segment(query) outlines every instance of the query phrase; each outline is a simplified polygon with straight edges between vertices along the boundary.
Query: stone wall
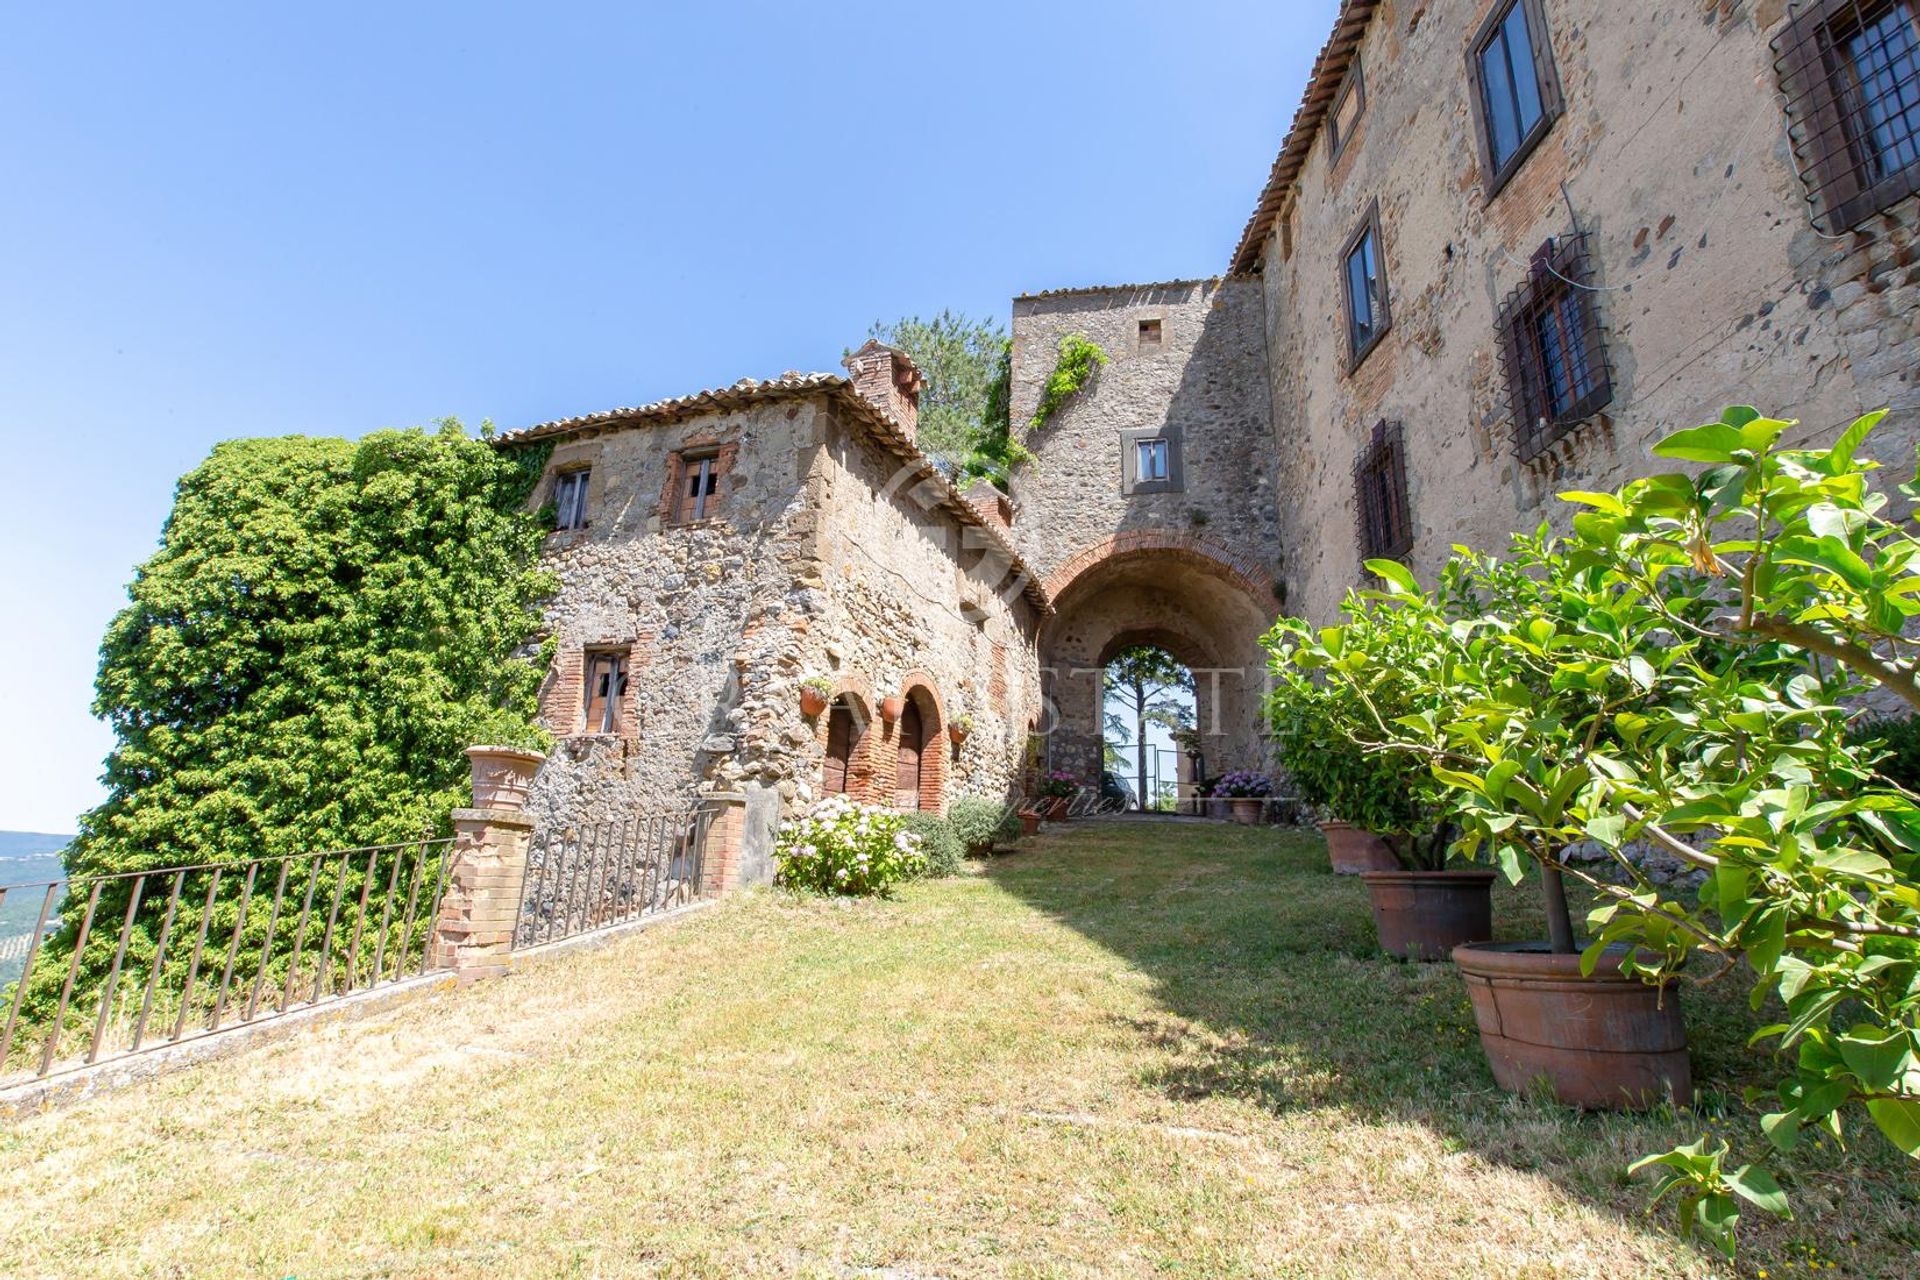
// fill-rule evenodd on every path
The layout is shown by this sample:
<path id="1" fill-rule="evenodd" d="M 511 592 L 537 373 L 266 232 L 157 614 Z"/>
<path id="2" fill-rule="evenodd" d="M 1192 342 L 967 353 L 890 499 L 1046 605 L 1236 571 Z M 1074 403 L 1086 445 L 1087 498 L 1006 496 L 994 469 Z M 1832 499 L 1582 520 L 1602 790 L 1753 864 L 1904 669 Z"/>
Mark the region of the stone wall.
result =
<path id="1" fill-rule="evenodd" d="M 742 652 L 768 612 L 793 592 L 797 566 L 807 562 L 813 534 L 812 514 L 798 498 L 805 451 L 819 432 L 820 403 L 796 398 L 665 424 L 615 425 L 558 442 L 535 502 L 544 502 L 559 472 L 590 465 L 588 526 L 549 535 L 543 559 L 560 584 L 546 608 L 547 628 L 558 644 L 553 667 L 542 693 L 542 724 L 557 738 L 528 806 L 543 825 L 670 809 L 691 801 L 698 783 L 722 780 L 737 749 Z M 730 447 L 733 461 L 717 485 L 714 517 L 694 524 L 674 524 L 663 514 L 677 450 L 717 446 Z M 584 733 L 583 659 L 588 649 L 625 649 L 631 673 L 619 733 Z"/>
<path id="2" fill-rule="evenodd" d="M 743 865 L 759 869 L 778 817 L 818 796 L 826 720 L 802 717 L 800 682 L 821 675 L 857 692 L 868 716 L 892 693 L 918 699 L 940 756 L 928 808 L 968 791 L 1000 797 L 1012 786 L 1039 696 L 1033 637 L 1038 613 L 1003 551 L 941 504 L 946 492 L 887 446 L 847 391 L 828 389 L 666 423 L 612 423 L 561 438 L 534 502 L 545 502 L 559 473 L 590 465 L 588 527 L 549 535 L 544 560 L 561 584 L 546 610 L 557 653 L 542 695 L 542 723 L 557 739 L 528 804 L 535 821 L 550 826 L 677 807 L 704 795 L 744 798 Z M 586 655 L 598 649 L 627 653 L 630 677 L 618 734 L 584 733 Z M 676 525 L 668 496 L 689 474 L 674 456 L 685 449 L 716 451 L 725 459 L 708 520 Z M 892 803 L 897 745 L 891 725 L 876 723 L 866 742 L 874 763 L 869 800 Z M 974 729 L 956 748 L 946 729 L 964 713 Z"/>
<path id="3" fill-rule="evenodd" d="M 1266 675 L 1258 640 L 1279 609 L 1275 571 L 1280 555 L 1265 365 L 1263 305 L 1257 282 L 1211 280 L 1054 292 L 1017 298 L 1014 305 L 1012 419 L 1028 422 L 1066 334 L 1083 334 L 1107 350 L 1112 362 L 1026 441 L 1036 460 L 1015 469 L 1013 536 L 1023 555 L 1043 572 L 1058 612 L 1042 630 L 1041 646 L 1049 696 L 1046 762 L 1090 778 L 1100 771 L 1102 725 L 1100 668 L 1127 643 L 1154 643 L 1196 671 L 1198 715 L 1209 772 L 1267 766 L 1258 710 Z M 1128 450 L 1149 438 L 1166 438 L 1172 451 L 1170 483 L 1129 486 Z"/>
<path id="4" fill-rule="evenodd" d="M 1396 0 L 1379 4 L 1361 45 L 1367 107 L 1335 164 L 1324 130 L 1307 152 L 1295 202 L 1272 229 L 1261 254 L 1282 528 L 1292 609 L 1325 621 L 1360 573 L 1352 466 L 1376 421 L 1404 423 L 1416 572 L 1429 577 L 1455 541 L 1498 548 L 1512 530 L 1565 516 L 1556 491 L 1606 488 L 1658 468 L 1648 446 L 1663 433 L 1714 418 L 1725 405 L 1745 402 L 1804 423 L 1791 443 L 1828 438 L 1863 410 L 1894 407 L 1869 453 L 1910 471 L 1920 407 L 1913 199 L 1856 235 L 1826 240 L 1810 225 L 1802 186 L 1794 173 L 1767 40 L 1785 10 L 1779 0 L 1638 6 L 1595 0 L 1550 0 L 1543 6 L 1566 110 L 1502 191 L 1486 200 L 1465 54 L 1491 3 L 1435 4 Z M 1494 336 L 1495 312 L 1543 241 L 1575 229 L 1589 231 L 1615 392 L 1603 415 L 1531 465 L 1516 459 Z M 1372 202 L 1378 202 L 1393 323 L 1387 335 L 1352 373 L 1347 372 L 1339 255 Z"/>

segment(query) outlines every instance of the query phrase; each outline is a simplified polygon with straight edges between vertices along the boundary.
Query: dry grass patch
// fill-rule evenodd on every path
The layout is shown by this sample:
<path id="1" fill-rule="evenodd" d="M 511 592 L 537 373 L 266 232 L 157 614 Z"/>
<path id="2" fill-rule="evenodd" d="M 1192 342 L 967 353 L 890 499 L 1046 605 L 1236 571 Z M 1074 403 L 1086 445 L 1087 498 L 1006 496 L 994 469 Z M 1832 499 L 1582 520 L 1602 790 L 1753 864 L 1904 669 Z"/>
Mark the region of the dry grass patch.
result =
<path id="1" fill-rule="evenodd" d="M 0 1132 L 0 1274 L 110 1276 L 1116 1275 L 1398 1277 L 1434 1269 L 1465 1277 L 1802 1275 L 1806 1246 L 1839 1264 L 1821 1275 L 1906 1276 L 1920 1272 L 1920 1217 L 1905 1167 L 1876 1149 L 1857 1178 L 1817 1151 L 1794 1172 L 1803 1220 L 1758 1232 L 1737 1271 L 1673 1239 L 1619 1172 L 1630 1157 L 1689 1133 L 1697 1117 L 1582 1117 L 1492 1089 L 1458 979 L 1447 966 L 1402 966 L 1374 955 L 1361 886 L 1328 875 L 1316 839 L 1218 827 L 1099 824 L 1079 828 L 955 881 L 911 886 L 897 901 L 845 903 L 756 894 L 613 947 L 201 1068 Z M 1733 1090 L 1760 1062 L 1742 1046 L 1738 991 L 1690 1006 L 1702 1081 Z M 1508 894 L 1500 912 L 1516 937 L 1537 927 L 1524 898 Z"/>

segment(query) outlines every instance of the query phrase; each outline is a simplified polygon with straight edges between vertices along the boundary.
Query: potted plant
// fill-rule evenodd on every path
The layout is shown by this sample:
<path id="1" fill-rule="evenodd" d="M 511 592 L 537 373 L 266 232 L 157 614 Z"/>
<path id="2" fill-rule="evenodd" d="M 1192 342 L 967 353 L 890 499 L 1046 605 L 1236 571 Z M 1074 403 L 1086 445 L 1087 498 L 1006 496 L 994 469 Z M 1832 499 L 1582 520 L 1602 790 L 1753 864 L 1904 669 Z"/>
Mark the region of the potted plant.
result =
<path id="1" fill-rule="evenodd" d="M 1326 842 L 1332 871 L 1343 876 L 1400 868 L 1400 863 L 1384 840 L 1368 824 L 1392 823 L 1400 812 L 1381 798 L 1395 783 L 1391 763 L 1370 758 L 1366 750 L 1348 735 L 1347 728 L 1362 709 L 1341 687 L 1323 680 L 1299 677 L 1276 689 L 1267 707 L 1276 752 L 1298 797 L 1315 815 Z"/>
<path id="2" fill-rule="evenodd" d="M 1030 806 L 1019 808 L 1018 815 L 1022 837 L 1031 837 L 1038 834 L 1044 816 L 1040 809 Z"/>
<path id="3" fill-rule="evenodd" d="M 1346 604 L 1347 625 L 1323 630 L 1296 619 L 1282 619 L 1267 637 L 1275 683 L 1268 705 L 1277 750 L 1303 796 L 1377 837 L 1392 862 L 1362 869 L 1381 946 L 1390 954 L 1409 960 L 1442 961 L 1460 944 L 1492 938 L 1491 870 L 1448 868 L 1451 846 L 1460 829 L 1449 813 L 1447 789 L 1432 776 L 1428 757 L 1397 742 L 1391 727 L 1398 717 L 1419 711 L 1422 689 L 1401 671 L 1402 655 L 1427 641 L 1394 613 L 1369 609 L 1370 593 L 1356 593 Z"/>
<path id="4" fill-rule="evenodd" d="M 948 726 L 948 736 L 954 747 L 959 748 L 971 734 L 974 728 L 974 721 L 970 714 L 962 713 L 951 720 Z"/>
<path id="5" fill-rule="evenodd" d="M 525 747 L 505 745 L 475 745 L 465 751 L 470 763 L 473 808 L 518 811 L 524 809 L 534 778 L 546 758 L 542 752 Z"/>
<path id="6" fill-rule="evenodd" d="M 1064 770 L 1052 770 L 1043 777 L 1040 789 L 1045 817 L 1050 821 L 1061 822 L 1067 821 L 1071 815 L 1071 802 L 1080 790 L 1080 782 L 1075 774 Z"/>
<path id="7" fill-rule="evenodd" d="M 997 842 L 1012 840 L 1022 833 L 1023 824 L 1013 805 L 979 796 L 964 795 L 955 799 L 949 808 L 948 819 L 967 856 L 982 856 L 992 853 Z M 1033 828 L 1037 830 L 1039 819 L 1035 814 Z"/>
<path id="8" fill-rule="evenodd" d="M 881 700 L 879 707 L 882 720 L 889 725 L 896 723 L 904 711 L 904 699 L 899 695 L 894 695 Z"/>
<path id="9" fill-rule="evenodd" d="M 1216 792 L 1228 801 L 1231 820 L 1244 825 L 1257 825 L 1263 819 L 1266 799 L 1272 792 L 1271 780 L 1264 774 L 1249 770 L 1229 771 L 1219 779 L 1215 788 Z"/>
<path id="10" fill-rule="evenodd" d="M 832 694 L 832 686 L 830 681 L 823 677 L 815 676 L 802 681 L 799 687 L 800 703 L 803 715 L 809 719 L 816 718 L 828 708 Z"/>

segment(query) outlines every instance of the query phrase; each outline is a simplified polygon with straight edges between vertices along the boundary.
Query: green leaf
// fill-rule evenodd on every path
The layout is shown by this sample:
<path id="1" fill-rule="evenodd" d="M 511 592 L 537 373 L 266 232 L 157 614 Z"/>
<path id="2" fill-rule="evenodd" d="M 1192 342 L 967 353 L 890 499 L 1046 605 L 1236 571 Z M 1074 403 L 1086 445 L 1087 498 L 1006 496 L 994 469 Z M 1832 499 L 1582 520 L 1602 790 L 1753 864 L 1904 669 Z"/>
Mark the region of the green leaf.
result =
<path id="1" fill-rule="evenodd" d="M 1867 1102 L 1867 1110 L 1881 1132 L 1898 1148 L 1911 1157 L 1920 1158 L 1920 1099 L 1901 1098 L 1897 1099 L 1878 1099 Z"/>
<path id="2" fill-rule="evenodd" d="M 1611 515 L 1624 516 L 1630 514 L 1627 507 L 1615 494 L 1584 491 L 1566 491 L 1557 495 L 1561 500 L 1595 507 Z"/>
<path id="3" fill-rule="evenodd" d="M 1871 1091 L 1889 1091 L 1905 1073 L 1912 1060 L 1912 1032 L 1906 1028 L 1875 1028 L 1856 1025 L 1848 1035 L 1837 1037 L 1837 1048 L 1847 1066 Z"/>
<path id="4" fill-rule="evenodd" d="M 1766 1169 L 1751 1165 L 1745 1165 L 1726 1175 L 1725 1182 L 1735 1194 L 1762 1209 L 1777 1216 L 1790 1217 L 1791 1213 L 1787 1197 L 1771 1174 Z"/>
<path id="5" fill-rule="evenodd" d="M 1418 583 L 1410 571 L 1403 565 L 1396 561 L 1388 559 L 1370 559 L 1364 562 L 1367 570 L 1383 580 L 1399 594 L 1411 596 L 1420 594 Z"/>
<path id="6" fill-rule="evenodd" d="M 1854 455 L 1860 445 L 1887 414 L 1888 410 L 1876 410 L 1859 418 L 1842 433 L 1831 452 L 1835 474 L 1843 472 L 1851 467 Z"/>

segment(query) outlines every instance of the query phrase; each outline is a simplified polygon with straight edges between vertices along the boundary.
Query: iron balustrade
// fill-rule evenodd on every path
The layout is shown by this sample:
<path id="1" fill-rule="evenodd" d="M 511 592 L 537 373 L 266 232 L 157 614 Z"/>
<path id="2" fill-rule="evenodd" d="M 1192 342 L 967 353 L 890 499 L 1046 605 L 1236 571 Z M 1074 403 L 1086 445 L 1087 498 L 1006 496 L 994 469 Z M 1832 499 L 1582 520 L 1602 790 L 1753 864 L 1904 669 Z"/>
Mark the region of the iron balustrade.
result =
<path id="1" fill-rule="evenodd" d="M 0 887 L 0 908 L 10 897 L 35 904 L 32 932 L 0 942 L 24 951 L 21 976 L 4 991 L 5 1026 L 0 1031 L 0 1081 L 32 1077 L 187 1040 L 228 1026 L 258 1022 L 438 969 L 431 943 L 453 841 L 440 839 L 108 874 Z"/>
<path id="2" fill-rule="evenodd" d="M 678 812 L 628 817 L 537 832 L 532 841 L 523 880 L 514 947 L 539 945 L 627 923 L 704 897 L 704 850 L 715 810 L 697 807 Z"/>

